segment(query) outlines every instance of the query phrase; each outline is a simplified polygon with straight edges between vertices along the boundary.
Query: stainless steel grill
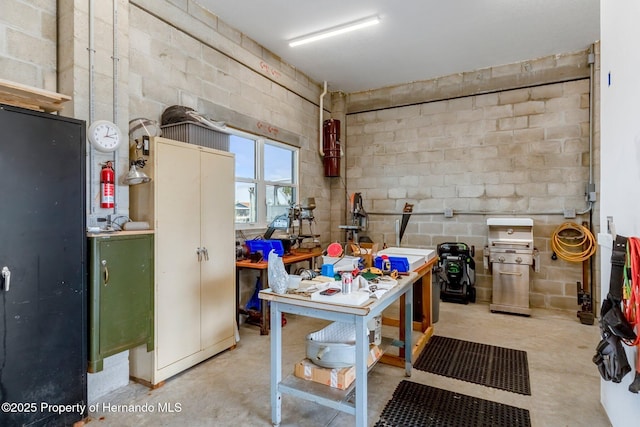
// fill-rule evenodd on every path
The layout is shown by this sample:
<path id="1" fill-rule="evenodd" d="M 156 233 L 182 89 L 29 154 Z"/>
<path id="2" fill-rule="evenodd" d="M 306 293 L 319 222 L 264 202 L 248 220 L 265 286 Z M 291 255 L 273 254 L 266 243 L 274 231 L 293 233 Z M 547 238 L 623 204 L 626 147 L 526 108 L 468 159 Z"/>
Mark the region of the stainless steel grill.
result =
<path id="1" fill-rule="evenodd" d="M 491 312 L 499 311 L 527 315 L 531 314 L 529 303 L 529 275 L 531 267 L 538 268 L 537 251 L 534 247 L 533 234 L 533 220 L 529 218 L 487 218 L 488 230 L 488 245 L 485 249 L 485 267 L 491 271 L 493 276 L 492 301 L 490 308 Z"/>

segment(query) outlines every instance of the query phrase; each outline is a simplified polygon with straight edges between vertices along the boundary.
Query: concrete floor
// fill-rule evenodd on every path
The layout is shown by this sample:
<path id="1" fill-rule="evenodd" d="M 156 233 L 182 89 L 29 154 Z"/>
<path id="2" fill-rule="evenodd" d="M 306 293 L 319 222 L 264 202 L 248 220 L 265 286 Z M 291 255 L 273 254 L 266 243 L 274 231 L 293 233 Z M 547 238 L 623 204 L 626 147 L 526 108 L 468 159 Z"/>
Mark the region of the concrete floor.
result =
<path id="1" fill-rule="evenodd" d="M 591 360 L 599 337 L 597 324 L 592 326 L 582 325 L 573 313 L 534 309 L 531 318 L 507 314 L 490 313 L 488 305 L 480 303 L 465 305 L 441 302 L 438 322 L 434 332 L 439 335 L 527 351 L 532 395 L 525 396 L 414 370 L 409 380 L 530 410 L 532 427 L 553 426 L 611 426 L 599 402 L 600 376 Z M 266 426 L 271 425 L 271 406 L 269 394 L 269 336 L 260 336 L 257 326 L 240 325 L 240 342 L 236 348 L 225 352 L 167 381 L 165 385 L 155 390 L 133 383 L 104 397 L 94 404 L 98 410 L 90 413 L 90 426 Z M 282 426 L 352 426 L 355 417 L 284 394 L 282 401 Z M 405 378 L 403 369 L 379 364 L 370 372 L 368 409 L 369 425 L 374 425 L 398 383 Z M 288 323 L 284 329 L 283 348 L 285 355 L 283 362 L 284 376 L 293 371 L 293 365 L 304 357 L 304 336 L 323 327 L 327 322 L 287 314 Z"/>

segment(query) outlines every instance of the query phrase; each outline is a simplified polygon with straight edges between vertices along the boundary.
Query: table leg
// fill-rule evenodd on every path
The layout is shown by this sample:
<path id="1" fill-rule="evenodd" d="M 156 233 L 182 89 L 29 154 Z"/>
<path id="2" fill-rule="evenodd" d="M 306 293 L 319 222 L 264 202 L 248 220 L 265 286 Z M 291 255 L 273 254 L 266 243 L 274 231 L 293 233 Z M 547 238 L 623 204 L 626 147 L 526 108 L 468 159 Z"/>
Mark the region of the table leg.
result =
<path id="1" fill-rule="evenodd" d="M 368 377 L 368 370 L 367 363 L 369 351 L 369 342 L 367 326 L 363 316 L 355 316 L 356 336 L 356 378 L 355 401 L 355 423 L 356 427 L 366 427 L 367 425 Z"/>
<path id="2" fill-rule="evenodd" d="M 404 347 L 405 373 L 407 377 L 411 377 L 412 363 L 412 340 L 413 318 L 413 286 L 410 286 L 407 291 L 406 295 L 404 297 L 404 336 Z M 403 303 L 401 298 L 401 304 Z"/>
<path id="3" fill-rule="evenodd" d="M 269 335 L 269 311 L 267 308 L 268 304 L 267 301 L 260 299 L 260 309 L 262 318 L 260 328 L 260 335 Z M 269 287 L 267 282 L 268 278 L 268 274 L 265 273 L 266 270 L 262 269 L 264 270 L 260 270 L 260 278 L 262 289 L 266 289 Z"/>
<path id="4" fill-rule="evenodd" d="M 281 419 L 281 408 L 282 394 L 277 390 L 282 379 L 282 326 L 279 320 L 282 314 L 280 310 L 277 302 L 272 301 L 270 310 L 271 312 L 271 335 L 270 339 L 271 353 L 271 375 L 270 389 L 272 412 L 272 422 L 274 426 L 279 426 Z"/>
<path id="5" fill-rule="evenodd" d="M 432 285 L 433 287 L 432 278 L 432 272 L 428 271 L 421 279 L 421 287 L 422 291 L 421 295 L 422 313 L 422 331 L 426 331 L 432 324 L 431 319 L 432 321 Z"/>
<path id="6" fill-rule="evenodd" d="M 404 326 L 408 318 L 410 322 L 412 318 L 406 314 L 407 295 L 405 294 L 400 296 L 399 302 L 400 310 L 398 322 L 399 334 L 399 340 L 402 342 L 406 342 L 406 330 L 402 327 Z M 406 345 L 399 348 L 399 358 L 404 358 L 407 350 L 412 351 L 409 349 L 407 349 Z"/>
<path id="7" fill-rule="evenodd" d="M 236 327 L 239 328 L 240 326 L 240 311 L 239 313 L 240 307 L 239 308 L 240 291 L 239 289 L 240 285 L 240 273 L 238 268 L 236 268 L 235 275 L 235 301 L 236 323 Z"/>

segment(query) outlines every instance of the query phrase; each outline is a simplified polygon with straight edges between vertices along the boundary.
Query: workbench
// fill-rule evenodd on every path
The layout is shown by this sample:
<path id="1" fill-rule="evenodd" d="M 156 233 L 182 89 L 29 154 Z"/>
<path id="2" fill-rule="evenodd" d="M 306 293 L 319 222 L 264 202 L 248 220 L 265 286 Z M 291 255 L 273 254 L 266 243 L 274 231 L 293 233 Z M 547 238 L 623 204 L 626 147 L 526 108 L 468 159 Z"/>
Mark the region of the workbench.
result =
<path id="1" fill-rule="evenodd" d="M 256 262 L 247 259 L 236 261 L 236 319 L 238 326 L 240 311 L 239 303 L 240 295 L 240 271 L 243 269 L 257 270 L 259 272 L 261 285 L 262 289 L 266 289 L 269 287 L 268 282 L 268 263 L 266 259 Z M 286 254 L 282 257 L 285 267 L 301 262 L 308 262 L 310 270 L 315 268 L 315 259 L 322 255 L 322 251 L 318 249 L 311 252 L 298 252 L 292 251 L 290 254 Z M 261 300 L 260 305 L 261 318 L 260 331 L 261 335 L 269 335 L 269 330 L 268 313 L 264 304 Z"/>
<path id="2" fill-rule="evenodd" d="M 418 273 L 412 272 L 398 279 L 398 284 L 383 295 L 380 299 L 370 298 L 362 305 L 358 306 L 335 304 L 311 300 L 309 296 L 298 294 L 277 294 L 268 289 L 259 292 L 260 299 L 270 302 L 271 336 L 271 382 L 270 389 L 273 426 L 279 426 L 281 419 L 281 403 L 283 394 L 288 394 L 318 403 L 322 405 L 354 415 L 356 427 L 367 427 L 368 371 L 367 360 L 369 352 L 369 338 L 367 322 L 380 314 L 392 304 L 400 299 L 401 309 L 400 322 L 404 341 L 399 343 L 396 339 L 395 344 L 405 348 L 411 347 L 412 325 L 413 286 L 418 277 Z M 321 319 L 355 324 L 356 334 L 356 363 L 355 367 L 356 377 L 354 384 L 345 390 L 341 390 L 295 377 L 293 373 L 283 380 L 282 375 L 282 327 L 280 318 L 283 313 L 288 313 Z M 412 366 L 412 351 L 404 352 L 404 361 L 405 375 L 410 377 Z M 355 404 L 349 397 L 355 386 Z"/>

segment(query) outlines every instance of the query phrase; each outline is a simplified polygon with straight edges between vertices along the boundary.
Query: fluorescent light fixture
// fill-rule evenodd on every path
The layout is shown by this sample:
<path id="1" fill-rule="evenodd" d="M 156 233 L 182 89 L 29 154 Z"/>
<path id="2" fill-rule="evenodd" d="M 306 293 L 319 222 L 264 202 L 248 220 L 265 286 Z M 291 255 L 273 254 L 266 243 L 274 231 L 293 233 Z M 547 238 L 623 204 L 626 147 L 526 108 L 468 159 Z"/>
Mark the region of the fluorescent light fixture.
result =
<path id="1" fill-rule="evenodd" d="M 290 41 L 288 46 L 293 47 L 324 39 L 349 32 L 367 27 L 378 24 L 381 20 L 377 15 L 334 27 L 297 38 Z"/>

